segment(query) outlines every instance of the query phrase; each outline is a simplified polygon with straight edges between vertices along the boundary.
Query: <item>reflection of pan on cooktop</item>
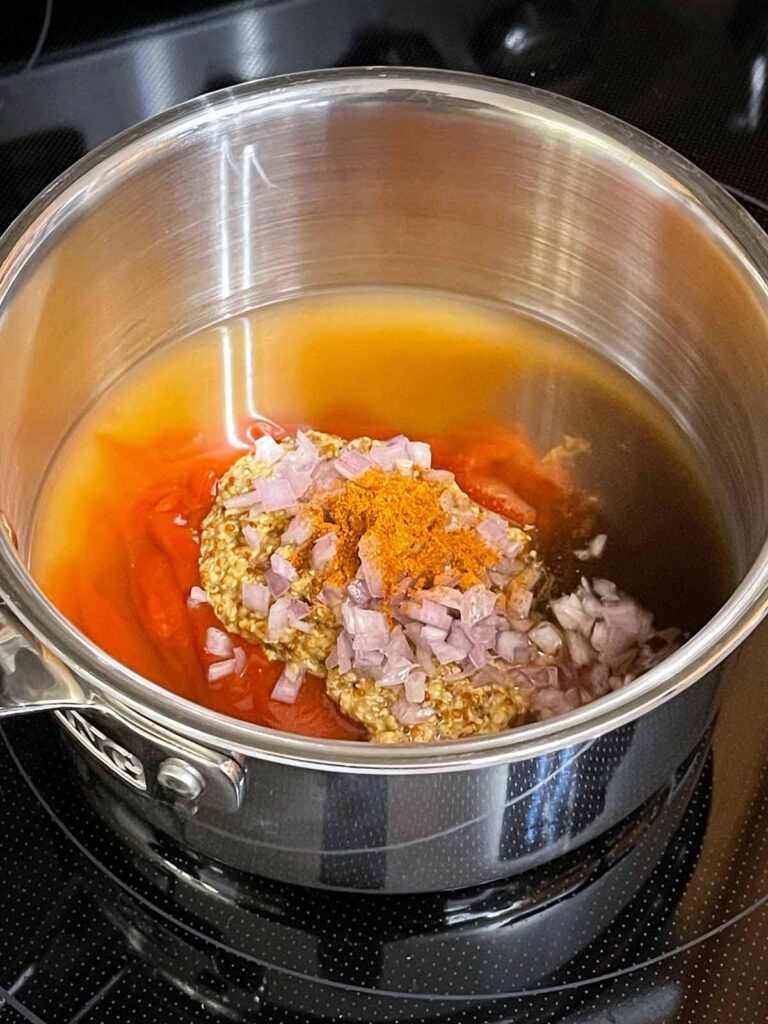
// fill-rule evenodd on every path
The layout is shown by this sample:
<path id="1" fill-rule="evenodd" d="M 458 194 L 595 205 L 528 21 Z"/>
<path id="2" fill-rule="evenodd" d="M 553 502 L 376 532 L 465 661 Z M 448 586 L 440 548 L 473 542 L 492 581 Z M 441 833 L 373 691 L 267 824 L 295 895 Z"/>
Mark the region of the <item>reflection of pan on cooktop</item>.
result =
<path id="1" fill-rule="evenodd" d="M 498 1001 L 497 993 L 512 993 L 516 1015 L 522 1004 L 546 996 L 547 1014 L 567 995 L 570 1003 L 582 986 L 664 952 L 676 943 L 664 927 L 686 885 L 706 826 L 711 772 L 707 764 L 694 800 L 685 814 L 707 753 L 701 749 L 665 794 L 608 836 L 532 875 L 477 889 L 415 897 L 341 895 L 293 887 L 236 874 L 183 853 L 136 820 L 123 819 L 125 846 L 75 794 L 54 730 L 46 729 L 46 743 L 40 743 L 40 723 L 18 722 L 9 730 L 11 754 L 52 817 L 100 870 L 87 883 L 97 902 L 138 951 L 187 992 L 201 985 L 200 999 L 209 1000 L 234 988 L 230 1001 L 258 999 L 267 975 L 289 978 L 291 998 L 317 1000 L 321 991 L 326 1012 L 361 1015 L 360 1000 L 372 1005 L 360 1019 L 385 1019 L 417 1011 L 422 1019 Z"/>

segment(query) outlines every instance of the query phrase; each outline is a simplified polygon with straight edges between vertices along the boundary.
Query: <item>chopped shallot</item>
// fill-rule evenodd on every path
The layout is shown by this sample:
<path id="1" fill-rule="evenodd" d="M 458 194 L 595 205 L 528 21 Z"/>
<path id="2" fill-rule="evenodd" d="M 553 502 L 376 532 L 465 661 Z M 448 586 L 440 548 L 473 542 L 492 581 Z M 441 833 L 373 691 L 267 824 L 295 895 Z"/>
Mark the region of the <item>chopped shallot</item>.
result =
<path id="1" fill-rule="evenodd" d="M 404 698 L 398 698 L 392 706 L 392 712 L 400 724 L 407 726 L 412 726 L 428 720 L 435 715 L 435 710 L 432 708 L 419 703 L 412 703 Z"/>
<path id="2" fill-rule="evenodd" d="M 188 607 L 195 608 L 209 603 L 208 595 L 205 590 L 198 586 L 193 586 L 190 590 L 187 600 Z"/>
<path id="3" fill-rule="evenodd" d="M 304 680 L 305 672 L 304 668 L 293 664 L 287 664 L 283 670 L 271 693 L 271 698 L 290 705 L 295 702 Z"/>
<path id="4" fill-rule="evenodd" d="M 294 442 L 279 443 L 267 434 L 254 442 L 253 459 L 268 464 L 268 475 L 253 478 L 251 491 L 222 500 L 225 509 L 245 509 L 242 537 L 249 549 L 248 572 L 260 571 L 259 582 L 242 583 L 241 599 L 246 608 L 266 621 L 268 642 L 290 644 L 293 631 L 311 634 L 322 620 L 338 629 L 325 667 L 396 691 L 392 712 L 401 726 L 412 727 L 437 715 L 427 700 L 429 682 L 436 678 L 450 684 L 467 678 L 473 686 L 517 687 L 526 694 L 538 719 L 565 713 L 630 682 L 675 649 L 684 639 L 679 630 L 655 631 L 651 615 L 608 580 L 582 578 L 578 587 L 547 602 L 535 590 L 544 570 L 529 549 L 525 534 L 496 512 L 477 508 L 456 486 L 452 472 L 432 468 L 431 446 L 402 436 L 338 448 L 316 444 L 311 435 L 298 431 Z M 474 585 L 465 590 L 460 581 L 469 574 L 455 556 L 442 558 L 425 577 L 409 567 L 412 576 L 400 578 L 379 555 L 385 540 L 372 529 L 356 538 L 358 562 L 355 576 L 336 586 L 327 583 L 331 571 L 346 570 L 347 535 L 342 533 L 344 519 L 326 519 L 336 527 L 314 538 L 314 513 L 301 512 L 303 500 L 362 488 L 349 484 L 371 469 L 442 484 L 437 501 L 445 516 L 440 527 L 455 540 L 458 531 L 471 531 L 484 542 L 482 566 L 473 572 Z M 207 668 L 210 681 L 246 672 L 246 650 L 234 646 L 228 634 L 212 627 L 206 632 L 206 652 L 219 659 Z M 305 669 L 289 661 L 272 691 L 273 699 L 293 704 L 303 683 Z M 264 513 L 284 513 L 276 525 L 289 558 L 264 548 L 270 536 L 263 523 Z M 599 533 L 574 555 L 586 562 L 603 556 L 608 536 Z M 191 608 L 209 602 L 203 588 L 192 587 L 187 600 Z M 315 587 L 306 590 L 301 574 L 308 567 L 317 578 Z M 310 595 L 305 602 L 290 594 L 291 589 Z M 338 557 L 343 536 L 345 560 Z M 412 550 L 424 550 L 423 539 Z"/>
<path id="5" fill-rule="evenodd" d="M 242 586 L 242 601 L 247 609 L 265 617 L 268 612 L 271 599 L 271 594 L 268 586 L 264 584 L 248 582 L 244 582 Z"/>
<path id="6" fill-rule="evenodd" d="M 270 609 L 268 617 L 267 630 L 267 638 L 271 641 L 277 641 L 288 626 L 288 614 L 292 599 L 290 597 L 282 596 L 277 599 Z"/>
<path id="7" fill-rule="evenodd" d="M 246 659 L 246 655 L 244 649 L 240 647 L 235 647 L 233 652 L 235 665 L 234 666 L 234 674 L 241 677 L 245 671 L 247 662 Z"/>
<path id="8" fill-rule="evenodd" d="M 544 653 L 550 655 L 554 655 L 558 653 L 562 646 L 562 638 L 557 628 L 550 623 L 543 622 L 532 628 L 528 633 L 528 638 Z"/>
<path id="9" fill-rule="evenodd" d="M 413 703 L 420 703 L 425 699 L 426 693 L 426 675 L 424 672 L 414 671 L 409 674 L 405 680 L 404 688 L 406 700 Z"/>
<path id="10" fill-rule="evenodd" d="M 295 581 L 298 576 L 298 572 L 291 562 L 277 553 L 273 553 L 270 558 L 270 564 L 273 571 L 281 576 L 285 579 L 291 582 Z"/>
<path id="11" fill-rule="evenodd" d="M 259 461 L 264 461 L 273 463 L 282 457 L 284 451 L 271 435 L 266 434 L 256 439 L 254 443 L 254 457 Z"/>
<path id="12" fill-rule="evenodd" d="M 206 653 L 218 657 L 231 657 L 233 652 L 233 645 L 231 640 L 227 633 L 222 630 L 215 627 L 209 627 L 206 631 L 206 636 L 204 649 Z"/>
<path id="13" fill-rule="evenodd" d="M 267 569 L 264 573 L 264 578 L 268 586 L 270 593 L 275 597 L 280 597 L 286 593 L 290 586 L 291 581 L 272 569 Z"/>
<path id="14" fill-rule="evenodd" d="M 263 538 L 261 533 L 251 524 L 245 524 L 242 529 L 243 537 L 246 543 L 252 550 L 256 551 L 261 548 Z"/>
<path id="15" fill-rule="evenodd" d="M 260 499 L 260 495 L 258 491 L 254 490 L 253 491 L 223 499 L 222 505 L 227 509 L 232 509 L 249 508 L 259 503 Z"/>
<path id="16" fill-rule="evenodd" d="M 208 666 L 207 673 L 207 678 L 209 682 L 213 682 L 235 673 L 237 666 L 237 661 L 234 656 L 226 660 L 214 662 Z"/>
<path id="17" fill-rule="evenodd" d="M 287 528 L 281 537 L 281 544 L 291 544 L 300 545 L 306 542 L 311 536 L 313 531 L 313 527 L 311 522 L 308 518 L 298 515 L 293 517 Z"/>
<path id="18" fill-rule="evenodd" d="M 295 503 L 295 497 L 289 482 L 283 479 L 264 478 L 253 481 L 255 488 L 261 503 L 261 507 L 264 512 L 281 511 L 292 507 Z"/>
<path id="19" fill-rule="evenodd" d="M 338 538 L 335 532 L 331 531 L 322 535 L 313 546 L 310 558 L 311 567 L 316 572 L 322 572 L 333 559 L 336 554 L 338 543 Z"/>

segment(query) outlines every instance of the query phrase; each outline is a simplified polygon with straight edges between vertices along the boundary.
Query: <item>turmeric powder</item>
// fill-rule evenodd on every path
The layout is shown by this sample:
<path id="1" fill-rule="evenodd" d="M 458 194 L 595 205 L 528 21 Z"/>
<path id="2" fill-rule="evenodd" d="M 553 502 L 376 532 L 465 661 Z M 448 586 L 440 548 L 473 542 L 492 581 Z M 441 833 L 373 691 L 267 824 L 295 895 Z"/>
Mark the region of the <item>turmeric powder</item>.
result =
<path id="1" fill-rule="evenodd" d="M 498 554 L 480 537 L 475 529 L 461 528 L 446 531 L 450 518 L 440 501 L 446 493 L 445 483 L 373 467 L 335 492 L 318 497 L 308 511 L 314 520 L 313 536 L 296 560 L 304 562 L 314 542 L 323 533 L 333 530 L 338 538 L 337 553 L 325 582 L 335 586 L 344 586 L 354 579 L 360 565 L 359 543 L 365 537 L 365 556 L 373 562 L 381 577 L 383 596 L 389 599 L 404 578 L 410 579 L 409 591 L 429 587 L 446 575 L 455 577 L 458 588 L 466 589 L 480 582 L 486 569 L 498 560 Z"/>

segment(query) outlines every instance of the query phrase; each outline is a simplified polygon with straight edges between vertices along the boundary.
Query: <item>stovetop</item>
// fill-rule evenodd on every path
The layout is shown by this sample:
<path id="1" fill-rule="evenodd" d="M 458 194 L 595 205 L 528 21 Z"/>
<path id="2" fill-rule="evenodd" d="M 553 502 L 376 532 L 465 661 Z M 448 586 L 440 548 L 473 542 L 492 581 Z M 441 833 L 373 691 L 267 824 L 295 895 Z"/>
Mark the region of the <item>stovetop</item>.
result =
<path id="1" fill-rule="evenodd" d="M 724 702 L 712 738 L 680 772 L 646 822 L 636 821 L 538 880 L 553 895 L 526 908 L 521 880 L 438 894 L 381 897 L 320 892 L 239 875 L 175 847 L 126 814 L 117 836 L 82 797 L 72 762 L 52 721 L 44 714 L 11 721 L 0 732 L 0 909 L 0 1020 L 72 1024 L 175 1024 L 179 1022 L 441 1022 L 445 1024 L 633 1024 L 762 1023 L 768 1003 L 768 974 L 763 955 L 768 932 L 768 772 L 768 711 L 761 670 L 768 652 L 768 633 L 756 634 L 727 672 Z M 606 899 L 615 900 L 617 885 L 628 887 L 627 903 L 594 942 L 553 971 L 518 983 L 519 929 L 532 936 L 525 955 L 534 962 L 567 933 L 572 940 Z M 550 915 L 550 930 L 529 927 L 542 914 Z M 632 878 L 648 878 L 635 892 Z"/>
<path id="2" fill-rule="evenodd" d="M 0 1021 L 54 1024 L 174 1024 L 182 1022 L 436 1021 L 459 1024 L 555 1024 L 757 1024 L 768 1018 L 768 965 L 766 958 L 768 883 L 768 706 L 762 680 L 768 634 L 758 632 L 732 666 L 712 745 L 685 768 L 642 837 L 621 835 L 555 871 L 550 901 L 527 910 L 514 883 L 408 899 L 319 894 L 229 874 L 168 847 L 127 819 L 119 840 L 82 801 L 56 731 L 47 715 L 10 722 L 0 736 Z M 762 2 L 707 0 L 281 0 L 242 4 L 181 0 L 129 5 L 107 0 L 93 8 L 81 0 L 37 0 L 18 12 L 0 11 L 0 226 L 5 226 L 50 179 L 106 137 L 183 99 L 255 77 L 322 66 L 408 64 L 478 71 L 552 89 L 609 111 L 663 139 L 711 173 L 768 227 L 767 159 L 768 11 Z M 648 879 L 598 939 L 555 973 L 520 986 L 506 951 L 535 914 L 552 914 L 551 943 L 562 927 L 577 933 L 585 915 L 595 912 L 600 886 L 617 889 L 638 873 Z"/>

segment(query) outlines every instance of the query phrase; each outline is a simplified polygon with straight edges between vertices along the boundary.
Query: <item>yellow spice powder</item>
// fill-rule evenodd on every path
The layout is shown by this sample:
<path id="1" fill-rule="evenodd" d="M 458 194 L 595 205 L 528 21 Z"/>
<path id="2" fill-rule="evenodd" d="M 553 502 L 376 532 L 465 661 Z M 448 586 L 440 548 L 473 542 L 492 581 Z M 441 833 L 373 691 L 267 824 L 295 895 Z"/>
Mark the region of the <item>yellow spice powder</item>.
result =
<path id="1" fill-rule="evenodd" d="M 344 586 L 354 578 L 360 565 L 359 543 L 366 536 L 366 554 L 381 573 L 385 597 L 390 597 L 403 577 L 412 578 L 411 589 L 433 586 L 435 579 L 449 571 L 458 577 L 458 587 L 466 589 L 481 581 L 483 571 L 498 559 L 498 554 L 472 529 L 446 530 L 450 515 L 441 507 L 440 500 L 446 489 L 440 482 L 372 468 L 355 480 L 349 481 L 338 491 L 319 497 L 308 510 L 314 521 L 313 537 L 298 554 L 298 562 L 305 563 L 315 539 L 322 534 L 334 530 L 338 538 L 337 553 L 326 581 L 333 585 Z"/>

